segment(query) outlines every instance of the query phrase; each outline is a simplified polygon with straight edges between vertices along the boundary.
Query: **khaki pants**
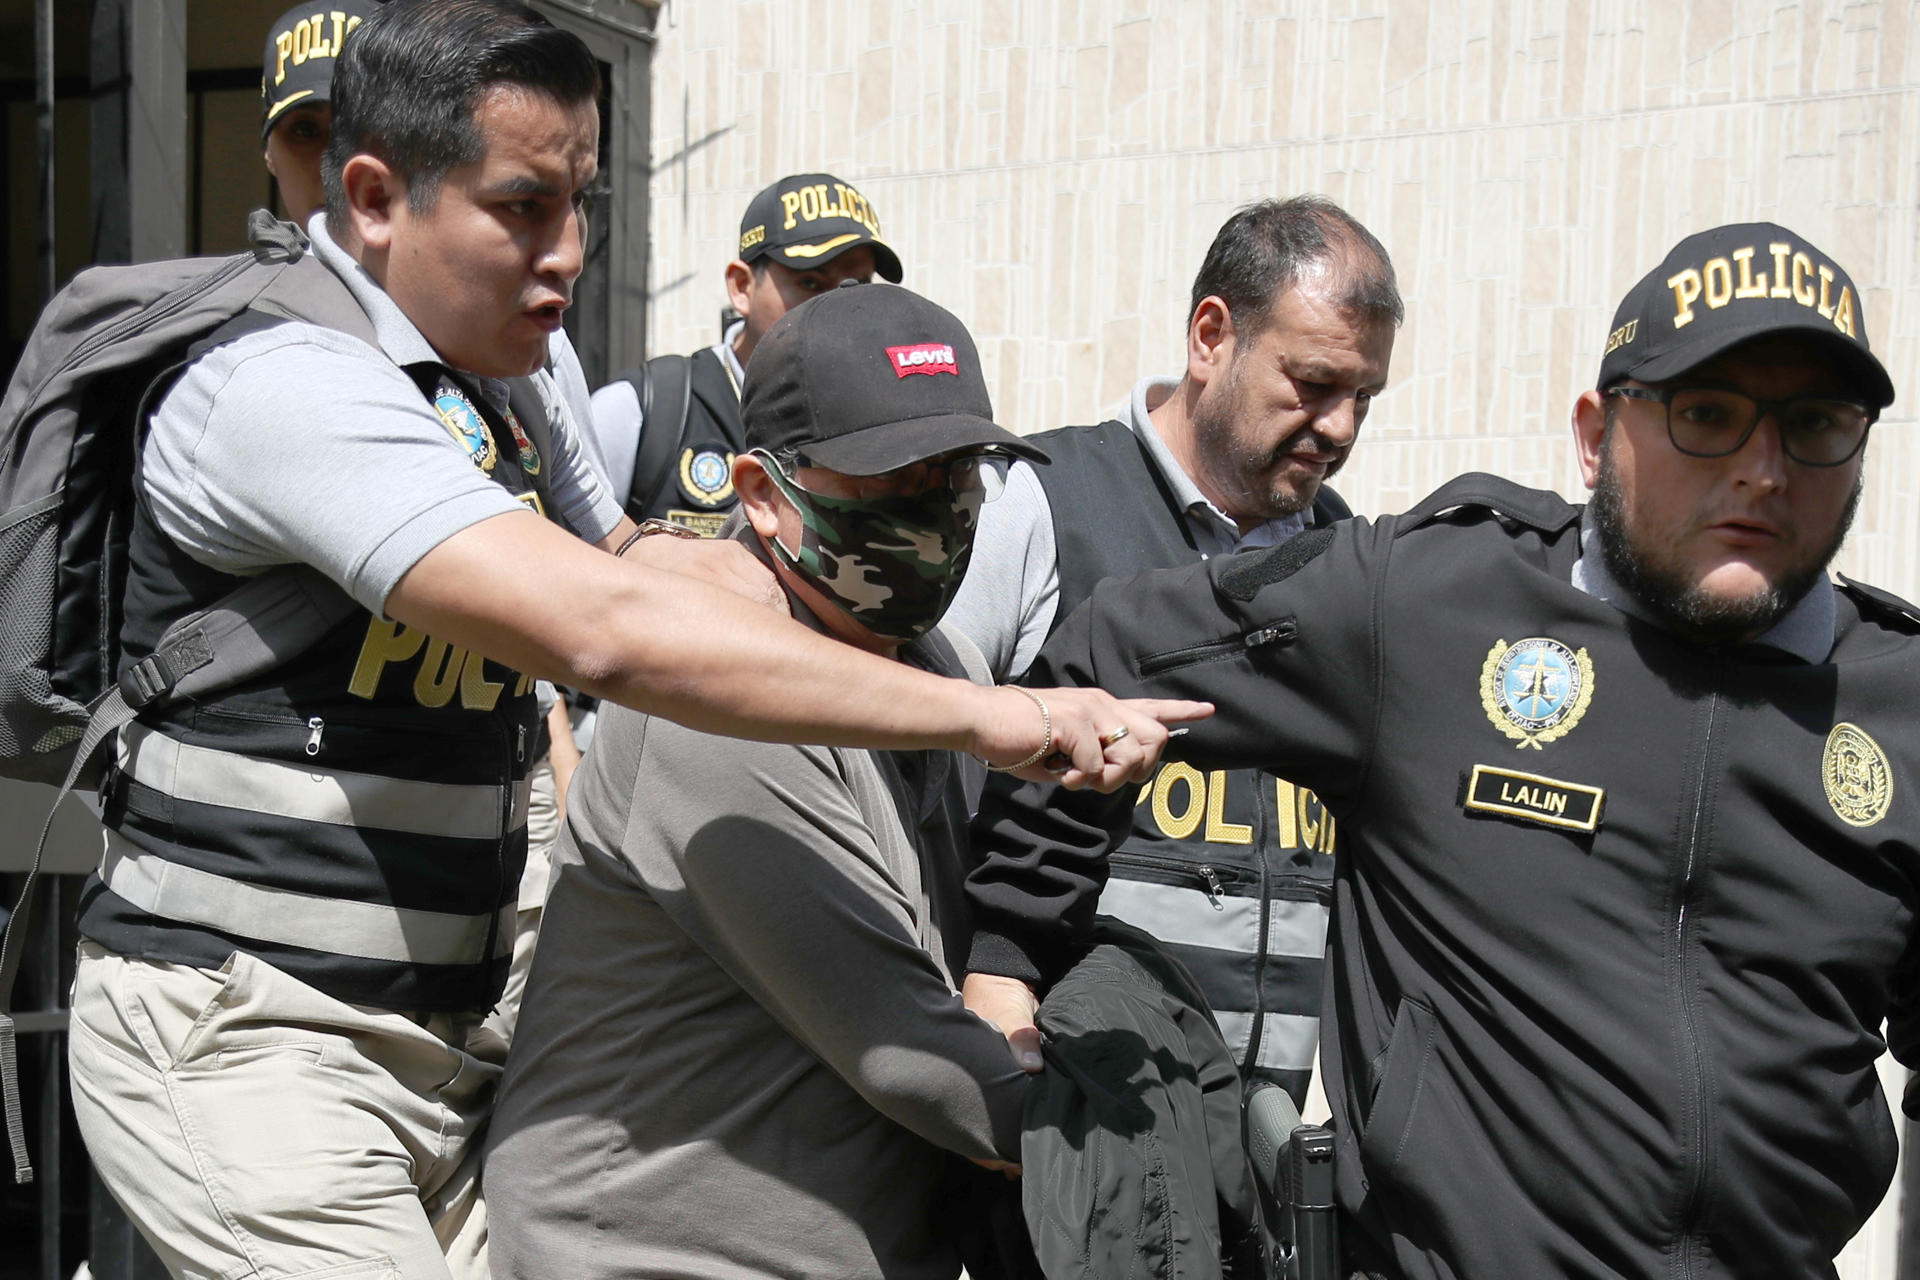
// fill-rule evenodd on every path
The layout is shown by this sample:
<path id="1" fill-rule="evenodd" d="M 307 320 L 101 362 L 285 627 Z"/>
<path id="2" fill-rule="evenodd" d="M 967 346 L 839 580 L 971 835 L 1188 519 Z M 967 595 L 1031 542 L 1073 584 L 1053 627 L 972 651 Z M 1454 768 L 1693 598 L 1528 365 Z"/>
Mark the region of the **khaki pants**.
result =
<path id="1" fill-rule="evenodd" d="M 477 1199 L 480 1143 L 500 1072 L 499 1062 L 476 1057 L 465 1048 L 474 1019 L 397 1013 L 342 1003 L 242 952 L 217 971 L 125 958 L 83 941 L 73 995 L 70 1058 L 76 1116 L 100 1176 L 175 1276 L 185 1280 L 381 1277 L 427 1280 L 485 1280 L 485 1217 Z"/>

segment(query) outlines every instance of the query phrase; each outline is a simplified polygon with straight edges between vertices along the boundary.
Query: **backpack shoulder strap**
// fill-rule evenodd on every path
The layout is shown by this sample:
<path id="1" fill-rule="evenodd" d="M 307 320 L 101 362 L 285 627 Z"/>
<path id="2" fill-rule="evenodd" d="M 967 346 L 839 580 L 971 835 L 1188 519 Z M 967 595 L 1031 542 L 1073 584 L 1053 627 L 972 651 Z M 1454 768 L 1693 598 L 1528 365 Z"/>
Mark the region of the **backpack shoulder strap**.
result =
<path id="1" fill-rule="evenodd" d="M 692 358 L 684 355 L 663 355 L 648 362 L 628 378 L 635 383 L 641 406 L 641 433 L 625 508 L 636 520 L 641 519 L 656 499 L 671 470 L 672 459 L 676 456 L 686 432 L 691 405 Z"/>

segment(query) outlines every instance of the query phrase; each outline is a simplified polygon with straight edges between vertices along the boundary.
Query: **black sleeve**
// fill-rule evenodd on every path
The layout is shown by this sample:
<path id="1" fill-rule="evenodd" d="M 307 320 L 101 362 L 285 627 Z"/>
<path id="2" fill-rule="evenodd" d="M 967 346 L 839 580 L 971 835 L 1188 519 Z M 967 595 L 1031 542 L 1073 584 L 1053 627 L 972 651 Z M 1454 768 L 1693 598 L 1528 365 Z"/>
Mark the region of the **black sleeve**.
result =
<path id="1" fill-rule="evenodd" d="M 1177 697 L 1214 702 L 1217 714 L 1176 737 L 1168 755 L 1204 768 L 1267 768 L 1311 788 L 1338 813 L 1362 792 L 1379 703 L 1373 622 L 1391 540 L 1391 528 L 1353 520 L 1334 529 L 1313 530 L 1271 549 L 1101 584 L 1048 641 L 1024 680 L 1028 685 L 1097 685 L 1120 697 Z M 1094 914 L 1106 877 L 1106 852 L 1125 835 L 1138 794 L 1132 787 L 1107 795 L 994 777 L 973 828 L 978 862 L 967 884 L 975 927 L 969 970 L 1015 977 L 1043 987 L 1070 963 Z"/>

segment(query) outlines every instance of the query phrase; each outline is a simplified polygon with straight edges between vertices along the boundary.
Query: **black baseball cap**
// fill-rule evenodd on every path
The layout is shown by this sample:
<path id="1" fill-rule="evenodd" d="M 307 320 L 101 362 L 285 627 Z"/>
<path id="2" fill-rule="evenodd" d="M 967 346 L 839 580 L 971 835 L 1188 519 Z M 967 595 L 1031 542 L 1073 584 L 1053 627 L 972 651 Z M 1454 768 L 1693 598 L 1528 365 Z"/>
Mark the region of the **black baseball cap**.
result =
<path id="1" fill-rule="evenodd" d="M 1632 287 L 1614 315 L 1596 385 L 1602 391 L 1628 378 L 1653 384 L 1674 378 L 1742 342 L 1761 335 L 1801 334 L 1828 347 L 1847 367 L 1859 391 L 1873 408 L 1883 408 L 1895 398 L 1889 374 L 1869 349 L 1860 292 L 1844 269 L 1804 238 L 1772 222 L 1723 225 L 1679 241 L 1660 265 Z"/>
<path id="2" fill-rule="evenodd" d="M 262 67 L 263 141 L 284 111 L 291 107 L 330 101 L 330 82 L 333 68 L 346 36 L 377 9 L 378 0 L 311 0 L 287 10 L 268 29 Z"/>
<path id="3" fill-rule="evenodd" d="M 741 409 L 747 448 L 769 451 L 797 450 L 811 463 L 848 475 L 877 475 L 949 452 L 990 447 L 1040 464 L 1049 461 L 1044 452 L 995 424 L 975 345 L 962 323 L 944 308 L 901 287 L 879 283 L 844 286 L 812 298 L 787 313 L 759 341 L 747 366 Z"/>
<path id="4" fill-rule="evenodd" d="M 892 249 L 881 240 L 880 223 L 869 202 L 857 189 L 827 173 L 813 173 L 785 176 L 758 193 L 750 203 L 740 227 L 739 259 L 750 264 L 764 257 L 800 271 L 819 267 L 861 244 L 871 247 L 879 276 L 896 284 L 904 277 L 900 261 Z"/>

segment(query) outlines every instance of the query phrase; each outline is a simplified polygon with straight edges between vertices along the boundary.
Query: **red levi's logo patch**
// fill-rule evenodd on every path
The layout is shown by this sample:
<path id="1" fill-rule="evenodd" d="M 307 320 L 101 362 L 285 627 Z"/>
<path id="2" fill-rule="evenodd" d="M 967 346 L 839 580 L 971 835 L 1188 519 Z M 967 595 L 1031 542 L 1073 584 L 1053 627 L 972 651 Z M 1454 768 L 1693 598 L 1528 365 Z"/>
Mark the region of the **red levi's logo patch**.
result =
<path id="1" fill-rule="evenodd" d="M 934 374 L 942 372 L 958 376 L 958 369 L 954 349 L 951 345 L 938 343 L 922 343 L 911 345 L 890 347 L 886 349 L 897 378 L 904 378 L 913 374 Z"/>

